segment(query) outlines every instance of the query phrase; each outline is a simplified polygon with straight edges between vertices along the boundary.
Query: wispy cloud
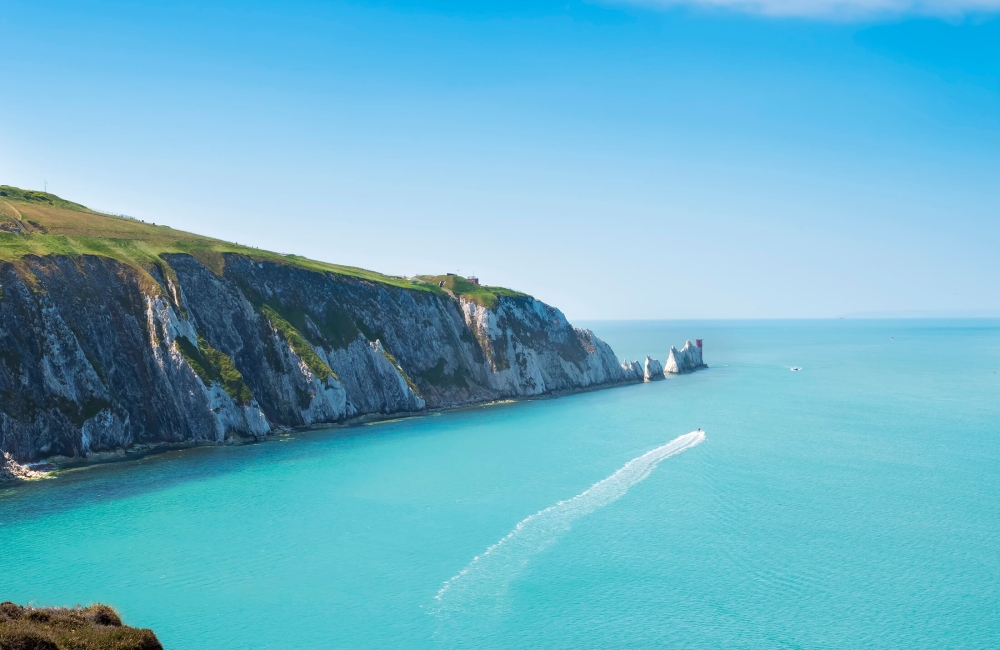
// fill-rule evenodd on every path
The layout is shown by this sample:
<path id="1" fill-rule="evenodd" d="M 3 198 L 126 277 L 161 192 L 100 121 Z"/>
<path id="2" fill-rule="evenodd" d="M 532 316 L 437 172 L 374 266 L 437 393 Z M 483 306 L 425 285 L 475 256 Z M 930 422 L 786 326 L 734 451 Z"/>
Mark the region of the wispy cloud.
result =
<path id="1" fill-rule="evenodd" d="M 1000 0 L 618 0 L 623 3 L 662 8 L 686 6 L 738 11 L 748 13 L 784 17 L 859 19 L 881 16 L 896 16 L 909 15 L 947 17 L 961 17 L 966 15 L 994 13 L 1000 12 Z"/>

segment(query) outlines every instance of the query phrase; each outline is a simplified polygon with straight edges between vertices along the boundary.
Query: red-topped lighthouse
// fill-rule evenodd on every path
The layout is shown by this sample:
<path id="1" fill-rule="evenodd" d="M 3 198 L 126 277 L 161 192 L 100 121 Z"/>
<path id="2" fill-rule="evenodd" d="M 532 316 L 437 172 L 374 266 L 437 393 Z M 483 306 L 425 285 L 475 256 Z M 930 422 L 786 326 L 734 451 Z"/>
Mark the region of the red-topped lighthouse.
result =
<path id="1" fill-rule="evenodd" d="M 702 348 L 702 339 L 696 339 L 695 343 L 697 348 Z"/>

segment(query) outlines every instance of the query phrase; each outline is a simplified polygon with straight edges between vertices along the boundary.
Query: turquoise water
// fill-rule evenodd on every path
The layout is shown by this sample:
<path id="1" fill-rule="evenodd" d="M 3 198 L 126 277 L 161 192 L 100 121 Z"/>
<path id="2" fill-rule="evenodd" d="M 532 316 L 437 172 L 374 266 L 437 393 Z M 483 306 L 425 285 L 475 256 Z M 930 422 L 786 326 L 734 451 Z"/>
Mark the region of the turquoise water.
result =
<path id="1" fill-rule="evenodd" d="M 707 371 L 650 384 L 302 435 L 263 445 L 195 450 L 63 474 L 59 478 L 0 492 L 0 599 L 55 605 L 104 601 L 119 607 L 128 623 L 154 628 L 168 649 L 311 648 L 1000 648 L 1000 321 L 667 322 L 590 324 L 620 353 L 636 359 L 698 335 L 706 340 Z M 672 455 L 663 446 L 700 427 L 707 438 Z"/>

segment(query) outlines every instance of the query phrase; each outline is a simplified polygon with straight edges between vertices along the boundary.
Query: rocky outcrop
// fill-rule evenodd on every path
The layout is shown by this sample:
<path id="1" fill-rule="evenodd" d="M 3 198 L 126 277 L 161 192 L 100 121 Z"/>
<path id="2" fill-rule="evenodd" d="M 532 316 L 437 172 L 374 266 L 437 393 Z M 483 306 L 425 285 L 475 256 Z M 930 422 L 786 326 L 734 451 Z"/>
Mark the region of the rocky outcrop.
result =
<path id="1" fill-rule="evenodd" d="M 623 359 L 621 366 L 622 370 L 636 381 L 644 381 L 644 367 L 637 360 L 629 361 L 627 359 Z"/>
<path id="2" fill-rule="evenodd" d="M 8 601 L 0 603 L 0 648 L 10 650 L 162 650 L 162 646 L 151 630 L 125 626 L 117 612 L 109 606 L 97 604 L 86 607 L 65 608 L 21 606 Z"/>
<path id="3" fill-rule="evenodd" d="M 658 360 L 654 359 L 647 355 L 644 368 L 644 380 L 646 382 L 664 379 L 664 372 L 662 364 Z"/>
<path id="4" fill-rule="evenodd" d="M 608 345 L 588 330 L 573 328 L 559 310 L 524 295 L 500 295 L 489 307 L 467 297 L 419 287 L 409 288 L 228 253 L 211 269 L 191 255 L 175 253 L 142 270 L 105 257 L 24 256 L 17 264 L 0 262 L 0 448 L 20 463 L 55 456 L 78 458 L 158 444 L 216 443 L 262 437 L 277 429 L 338 422 L 361 416 L 374 416 L 640 381 L 638 363 L 623 368 Z"/>
<path id="5" fill-rule="evenodd" d="M 0 482 L 32 480 L 44 477 L 43 473 L 34 471 L 16 462 L 12 456 L 6 452 L 0 452 Z"/>
<path id="6" fill-rule="evenodd" d="M 460 295 L 459 302 L 465 323 L 469 326 L 488 363 L 482 379 L 493 391 L 506 396 L 521 395 L 537 395 L 554 391 L 625 382 L 632 377 L 622 371 L 611 348 L 589 330 L 571 327 L 560 310 L 532 298 L 501 298 L 493 310 Z"/>
<path id="7" fill-rule="evenodd" d="M 699 369 L 708 367 L 703 361 L 701 340 L 698 340 L 694 346 L 689 339 L 682 349 L 678 351 L 675 347 L 671 347 L 664 372 L 667 374 L 683 374 L 693 372 Z"/>

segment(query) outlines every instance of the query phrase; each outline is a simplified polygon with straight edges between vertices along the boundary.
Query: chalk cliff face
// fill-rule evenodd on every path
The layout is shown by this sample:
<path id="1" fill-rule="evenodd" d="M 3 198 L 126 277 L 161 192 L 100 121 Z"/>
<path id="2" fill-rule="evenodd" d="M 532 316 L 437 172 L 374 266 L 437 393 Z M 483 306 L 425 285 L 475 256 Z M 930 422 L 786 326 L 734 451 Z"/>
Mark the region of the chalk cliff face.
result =
<path id="1" fill-rule="evenodd" d="M 609 346 L 588 331 L 572 327 L 560 311 L 525 295 L 501 296 L 489 308 L 464 296 L 416 290 L 229 253 L 213 271 L 188 254 L 170 254 L 145 272 L 107 257 L 24 256 L 18 263 L 0 262 L 0 449 L 21 463 L 51 456 L 80 457 L 158 443 L 218 442 L 264 436 L 277 428 L 336 422 L 368 414 L 389 414 L 642 380 L 637 364 L 622 367 Z"/>
<path id="2" fill-rule="evenodd" d="M 664 372 L 662 364 L 658 360 L 654 359 L 647 355 L 644 368 L 644 380 L 646 382 L 664 379 Z"/>
<path id="3" fill-rule="evenodd" d="M 484 382 L 501 396 L 538 395 L 546 392 L 625 382 L 633 378 L 619 367 L 612 349 L 589 330 L 571 327 L 560 310 L 530 298 L 502 298 L 494 310 L 462 297 L 458 297 L 462 313 L 486 359 Z"/>
<path id="4" fill-rule="evenodd" d="M 693 372 L 698 369 L 707 368 L 707 365 L 703 363 L 701 341 L 699 340 L 697 345 L 693 345 L 689 339 L 679 352 L 675 347 L 671 347 L 664 372 L 667 374 L 683 374 Z"/>
<path id="5" fill-rule="evenodd" d="M 627 359 L 623 359 L 621 366 L 622 370 L 628 375 L 629 375 L 636 381 L 644 381 L 644 367 L 637 360 L 629 361 Z"/>

